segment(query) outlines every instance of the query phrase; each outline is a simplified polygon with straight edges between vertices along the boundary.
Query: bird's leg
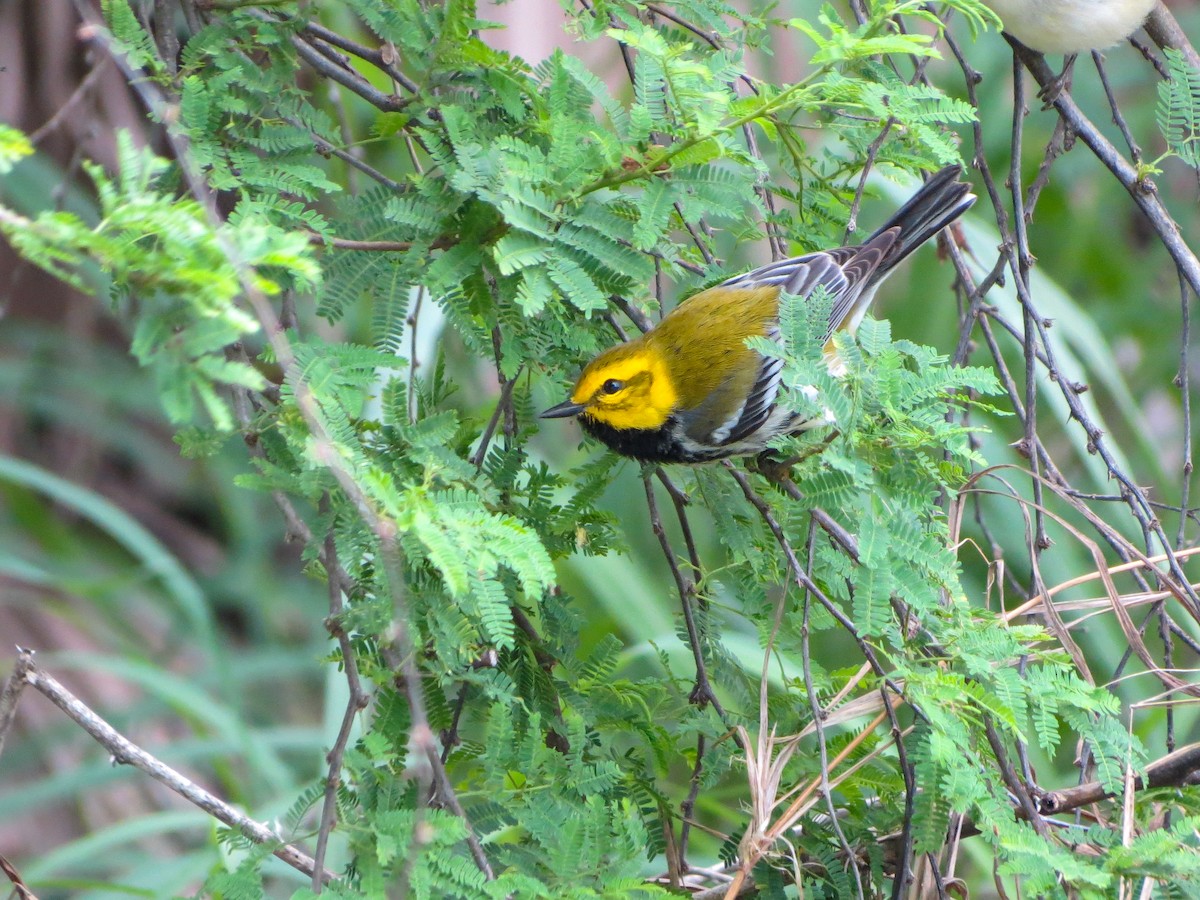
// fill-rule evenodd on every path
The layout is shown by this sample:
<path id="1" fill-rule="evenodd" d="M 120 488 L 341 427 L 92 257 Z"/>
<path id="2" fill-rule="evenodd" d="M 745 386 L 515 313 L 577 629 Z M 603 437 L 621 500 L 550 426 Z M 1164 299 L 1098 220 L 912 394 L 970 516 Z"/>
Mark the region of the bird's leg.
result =
<path id="1" fill-rule="evenodd" d="M 1042 87 L 1038 94 L 1039 99 L 1043 101 L 1043 110 L 1047 110 L 1053 107 L 1054 103 L 1064 91 L 1069 91 L 1072 83 L 1073 70 L 1078 54 L 1069 54 L 1064 57 L 1064 65 L 1062 71 L 1052 80 Z"/>
<path id="2" fill-rule="evenodd" d="M 790 479 L 790 464 L 780 460 L 774 450 L 769 449 L 763 451 L 748 462 L 747 468 L 757 472 L 765 477 L 768 481 L 779 482 L 784 479 Z"/>
<path id="3" fill-rule="evenodd" d="M 1044 104 L 1043 109 L 1050 109 L 1064 90 L 1068 90 L 1071 84 L 1073 69 L 1077 54 L 1069 54 L 1064 56 L 1064 63 L 1063 68 L 1059 75 L 1042 87 L 1038 95 Z M 1028 53 L 1035 54 L 1039 59 L 1044 55 L 1022 43 L 1010 33 L 1006 31 L 1002 34 L 1014 50 L 1014 64 L 1020 57 L 1021 53 Z"/>
<path id="4" fill-rule="evenodd" d="M 839 433 L 835 430 L 826 440 L 812 447 L 805 453 L 783 463 L 776 461 L 770 451 L 765 451 L 757 457 L 751 466 L 770 481 L 774 486 L 797 503 L 808 505 L 808 501 L 790 477 L 790 467 L 797 462 L 824 450 Z M 857 563 L 860 561 L 857 539 L 853 534 L 833 518 L 822 508 L 809 506 L 809 512 L 816 524 Z"/>
<path id="5" fill-rule="evenodd" d="M 790 474 L 792 468 L 801 462 L 824 451 L 840 434 L 839 430 L 833 429 L 821 442 L 810 446 L 801 452 L 785 460 L 780 461 L 773 450 L 765 450 L 756 456 L 751 467 L 770 481 L 780 483 L 791 481 Z"/>

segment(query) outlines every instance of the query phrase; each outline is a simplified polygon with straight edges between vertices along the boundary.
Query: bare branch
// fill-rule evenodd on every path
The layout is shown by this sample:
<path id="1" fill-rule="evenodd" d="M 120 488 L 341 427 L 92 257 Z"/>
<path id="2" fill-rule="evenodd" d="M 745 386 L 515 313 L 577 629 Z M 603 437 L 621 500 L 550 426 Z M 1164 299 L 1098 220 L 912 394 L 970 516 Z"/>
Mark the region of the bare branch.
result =
<path id="1" fill-rule="evenodd" d="M 192 803 L 219 821 L 253 841 L 270 848 L 273 855 L 304 874 L 317 877 L 324 883 L 337 878 L 332 872 L 318 868 L 314 859 L 287 842 L 279 835 L 263 824 L 251 819 L 124 737 L 56 680 L 36 666 L 31 651 L 21 650 L 18 656 L 18 668 L 13 674 L 47 698 L 66 715 L 87 732 L 111 754 L 115 763 L 133 766 Z"/>

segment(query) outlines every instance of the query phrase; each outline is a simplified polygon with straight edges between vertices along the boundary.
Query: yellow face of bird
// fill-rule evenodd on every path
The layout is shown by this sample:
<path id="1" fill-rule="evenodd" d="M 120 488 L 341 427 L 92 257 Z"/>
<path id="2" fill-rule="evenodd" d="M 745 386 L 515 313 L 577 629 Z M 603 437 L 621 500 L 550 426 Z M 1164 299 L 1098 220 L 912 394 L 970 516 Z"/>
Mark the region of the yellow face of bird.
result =
<path id="1" fill-rule="evenodd" d="M 600 354 L 585 367 L 571 395 L 571 401 L 583 407 L 582 413 L 615 429 L 656 429 L 662 426 L 677 407 L 679 398 L 662 355 L 639 340 L 612 348 Z"/>

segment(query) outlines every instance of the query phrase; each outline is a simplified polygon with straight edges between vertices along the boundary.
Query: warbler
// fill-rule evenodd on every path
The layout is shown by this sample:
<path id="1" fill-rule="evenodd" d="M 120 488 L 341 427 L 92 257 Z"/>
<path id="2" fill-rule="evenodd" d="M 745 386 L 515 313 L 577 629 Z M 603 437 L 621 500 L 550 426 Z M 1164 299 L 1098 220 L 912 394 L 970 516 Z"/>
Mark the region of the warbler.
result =
<path id="1" fill-rule="evenodd" d="M 1045 53 L 1077 54 L 1107 48 L 1128 37 L 1144 22 L 1157 0 L 984 0 L 1000 16 L 1005 30 L 1030 48 Z"/>
<path id="2" fill-rule="evenodd" d="M 860 245 L 815 252 L 765 265 L 689 297 L 642 336 L 604 351 L 583 368 L 569 399 L 540 413 L 544 419 L 577 416 L 584 430 L 619 453 L 646 462 L 695 463 L 762 452 L 773 437 L 814 427 L 780 403 L 783 360 L 763 356 L 745 344 L 752 335 L 779 339 L 778 302 L 781 290 L 806 299 L 822 286 L 832 305 L 824 340 L 827 362 L 836 375 L 838 364 L 832 353 L 832 334 L 840 328 L 853 332 L 863 318 L 881 282 L 908 255 L 968 209 L 976 199 L 959 179 L 961 167 L 952 165 L 936 173 L 889 221 Z"/>

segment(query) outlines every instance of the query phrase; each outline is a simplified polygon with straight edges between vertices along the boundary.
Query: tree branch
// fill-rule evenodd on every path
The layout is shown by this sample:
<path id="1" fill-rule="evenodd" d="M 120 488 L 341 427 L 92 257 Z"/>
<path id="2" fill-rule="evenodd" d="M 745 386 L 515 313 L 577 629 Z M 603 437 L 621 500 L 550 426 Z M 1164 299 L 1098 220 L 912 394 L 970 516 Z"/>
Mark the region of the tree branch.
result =
<path id="1" fill-rule="evenodd" d="M 272 854 L 304 874 L 318 877 L 323 883 L 335 880 L 337 875 L 317 866 L 314 859 L 287 842 L 266 826 L 246 816 L 124 737 L 55 679 L 41 670 L 34 661 L 32 651 L 19 649 L 16 667 L 0 698 L 0 702 L 19 696 L 19 688 L 14 682 L 27 684 L 47 698 L 110 753 L 115 763 L 129 765 L 140 770 L 221 822 L 254 842 L 271 848 Z M 0 707 L 0 725 L 3 725 L 3 713 L 9 711 Z"/>
<path id="2" fill-rule="evenodd" d="M 1176 750 L 1148 765 L 1145 776 L 1135 776 L 1133 783 L 1136 791 L 1166 787 L 1194 786 L 1200 784 L 1200 742 Z M 1099 782 L 1092 781 L 1075 787 L 1042 794 L 1040 798 L 1041 809 L 1049 814 L 1066 812 L 1116 796 L 1115 792 L 1108 790 Z"/>

